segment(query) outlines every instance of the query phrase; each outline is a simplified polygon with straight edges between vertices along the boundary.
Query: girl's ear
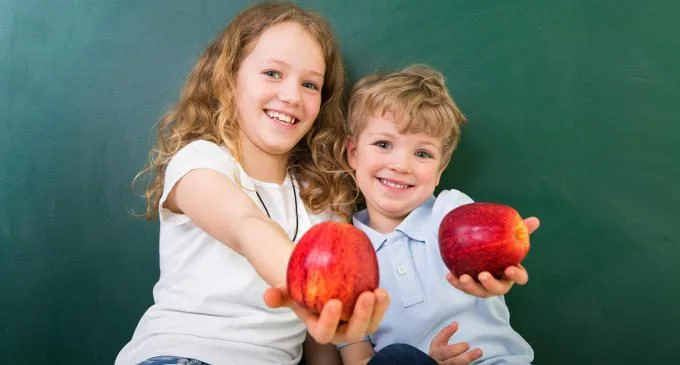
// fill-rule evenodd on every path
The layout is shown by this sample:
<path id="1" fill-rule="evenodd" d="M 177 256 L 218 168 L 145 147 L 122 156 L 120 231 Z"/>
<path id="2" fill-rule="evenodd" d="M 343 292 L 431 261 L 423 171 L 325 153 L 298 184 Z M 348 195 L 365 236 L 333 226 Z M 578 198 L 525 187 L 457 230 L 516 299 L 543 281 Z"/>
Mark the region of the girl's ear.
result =
<path id="1" fill-rule="evenodd" d="M 356 160 L 357 148 L 356 141 L 352 138 L 351 137 L 346 140 L 347 159 L 349 164 L 352 169 L 356 170 Z"/>

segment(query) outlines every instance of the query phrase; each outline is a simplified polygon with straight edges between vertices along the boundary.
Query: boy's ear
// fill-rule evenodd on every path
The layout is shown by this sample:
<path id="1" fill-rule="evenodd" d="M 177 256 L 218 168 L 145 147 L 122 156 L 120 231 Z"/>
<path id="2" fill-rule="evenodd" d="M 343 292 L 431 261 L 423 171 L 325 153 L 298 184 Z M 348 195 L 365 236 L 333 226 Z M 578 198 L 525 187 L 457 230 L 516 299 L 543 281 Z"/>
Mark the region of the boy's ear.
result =
<path id="1" fill-rule="evenodd" d="M 356 141 L 354 141 L 354 139 L 350 137 L 346 141 L 347 158 L 349 164 L 352 169 L 356 170 L 356 158 L 357 148 Z"/>
<path id="2" fill-rule="evenodd" d="M 441 177 L 446 168 L 446 166 L 443 166 L 439 171 L 436 178 L 435 187 L 439 185 Z"/>

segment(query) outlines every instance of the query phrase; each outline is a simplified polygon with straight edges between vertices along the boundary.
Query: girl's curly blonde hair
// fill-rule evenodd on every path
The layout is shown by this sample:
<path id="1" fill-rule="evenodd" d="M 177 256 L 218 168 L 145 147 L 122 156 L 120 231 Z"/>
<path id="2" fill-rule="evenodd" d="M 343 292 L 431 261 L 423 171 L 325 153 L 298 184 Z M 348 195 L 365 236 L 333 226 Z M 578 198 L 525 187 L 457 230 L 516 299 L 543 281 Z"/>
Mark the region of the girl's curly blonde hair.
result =
<path id="1" fill-rule="evenodd" d="M 271 26 L 286 22 L 295 22 L 304 27 L 318 42 L 323 52 L 326 68 L 321 97 L 321 106 L 317 119 L 308 133 L 291 151 L 289 159 L 289 170 L 299 182 L 301 187 L 300 196 L 307 208 L 316 214 L 328 209 L 347 220 L 355 197 L 353 179 L 338 162 L 343 160 L 343 142 L 334 137 L 344 134 L 343 93 L 345 74 L 339 49 L 328 23 L 320 16 L 288 3 L 262 3 L 249 8 L 238 15 L 217 38 L 212 41 L 190 73 L 177 103 L 159 120 L 156 143 L 149 153 L 147 165 L 132 180 L 133 189 L 140 179 L 147 181 L 144 194 L 147 204 L 144 218 L 152 219 L 157 216 L 162 193 L 166 167 L 176 152 L 194 140 L 206 140 L 228 148 L 238 162 L 243 162 L 239 142 L 239 119 L 235 97 L 236 75 L 242 62 L 263 32 Z"/>

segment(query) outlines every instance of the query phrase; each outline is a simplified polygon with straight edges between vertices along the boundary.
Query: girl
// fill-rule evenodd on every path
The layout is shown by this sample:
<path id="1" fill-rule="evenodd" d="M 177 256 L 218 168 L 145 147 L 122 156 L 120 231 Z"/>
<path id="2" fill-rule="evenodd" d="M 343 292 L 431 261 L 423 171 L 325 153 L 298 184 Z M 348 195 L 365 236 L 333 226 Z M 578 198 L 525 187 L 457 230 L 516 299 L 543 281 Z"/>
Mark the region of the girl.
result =
<path id="1" fill-rule="evenodd" d="M 347 174 L 330 172 L 342 157 L 342 143 L 331 143 L 334 134 L 342 134 L 341 96 L 344 85 L 344 71 L 337 44 L 325 20 L 290 4 L 259 4 L 241 13 L 207 49 L 193 69 L 176 106 L 160 121 L 157 142 L 151 152 L 148 166 L 139 174 L 152 176 L 146 190 L 147 218 L 160 217 L 160 278 L 153 291 L 154 303 L 142 317 L 130 342 L 120 351 L 115 364 L 205 363 L 256 364 L 298 364 L 306 331 L 319 343 L 357 341 L 376 328 L 386 310 L 389 298 L 383 289 L 361 294 L 350 322 L 339 325 L 340 301 L 330 301 L 319 316 L 289 303 L 290 308 L 268 308 L 261 297 L 267 290 L 268 304 L 285 302 L 285 288 L 276 290 L 267 287 L 282 287 L 293 243 L 313 224 L 329 219 L 345 219 L 354 194 L 352 179 Z"/>

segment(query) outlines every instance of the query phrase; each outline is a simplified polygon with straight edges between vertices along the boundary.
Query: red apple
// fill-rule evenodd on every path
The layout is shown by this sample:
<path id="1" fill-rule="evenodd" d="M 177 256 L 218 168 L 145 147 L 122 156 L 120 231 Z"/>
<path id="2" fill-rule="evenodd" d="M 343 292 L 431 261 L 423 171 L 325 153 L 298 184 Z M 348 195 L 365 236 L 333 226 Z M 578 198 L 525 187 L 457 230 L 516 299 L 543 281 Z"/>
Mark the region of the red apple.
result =
<path id="1" fill-rule="evenodd" d="M 515 209 L 502 204 L 477 202 L 457 207 L 445 216 L 439 227 L 439 243 L 441 256 L 445 264 L 456 277 L 466 273 L 476 280 L 480 272 L 487 271 L 498 279 L 504 278 L 504 271 L 508 266 L 517 265 L 524 259 L 530 248 L 528 230 L 521 217 Z"/>
<path id="2" fill-rule="evenodd" d="M 379 283 L 379 274 L 377 258 L 373 246 L 365 233 L 350 224 L 334 222 L 325 222 L 315 225 L 306 232 L 295 247 L 289 261 L 287 269 L 287 285 L 290 297 L 299 305 L 319 314 L 325 303 L 332 299 L 339 299 L 342 303 L 342 311 L 341 320 L 348 320 L 352 314 L 356 300 L 362 292 L 375 290 Z"/>

